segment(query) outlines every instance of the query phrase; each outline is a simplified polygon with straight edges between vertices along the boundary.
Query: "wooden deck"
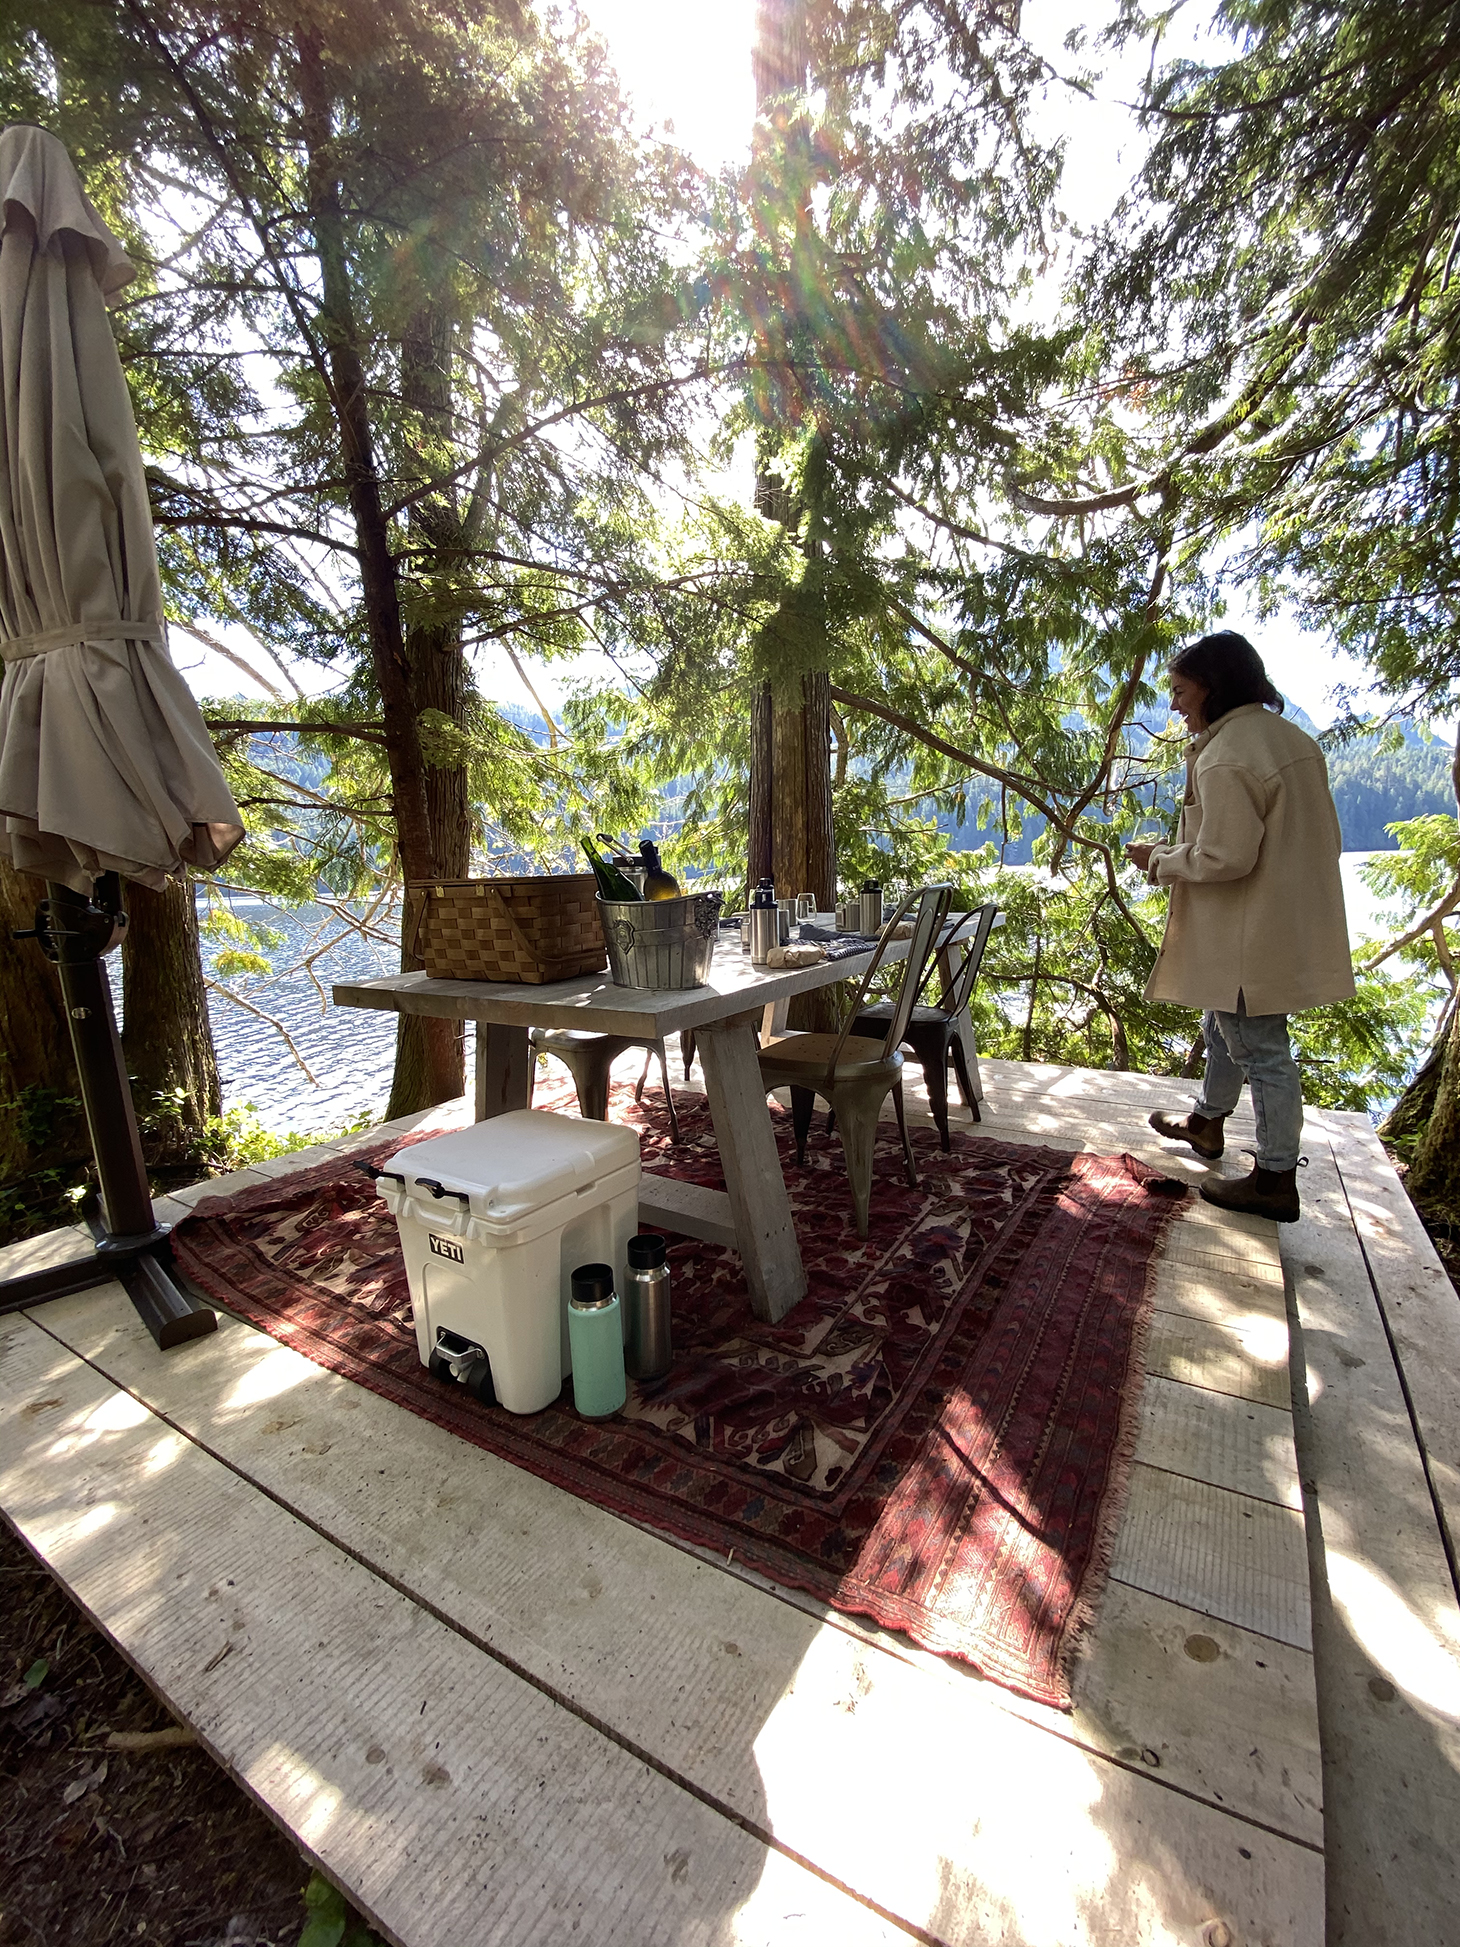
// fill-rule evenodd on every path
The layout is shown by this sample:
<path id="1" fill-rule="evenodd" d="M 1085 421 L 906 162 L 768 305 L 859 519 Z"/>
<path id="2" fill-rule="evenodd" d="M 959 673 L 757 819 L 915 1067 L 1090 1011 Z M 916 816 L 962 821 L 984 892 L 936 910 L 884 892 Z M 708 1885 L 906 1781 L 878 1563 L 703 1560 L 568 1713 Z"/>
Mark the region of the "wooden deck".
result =
<path id="1" fill-rule="evenodd" d="M 1069 1717 L 1031 1705 L 905 1642 L 603 1513 L 336 1377 L 244 1325 L 160 1355 L 116 1286 L 0 1320 L 0 1506 L 21 1535 L 211 1751 L 390 1939 L 409 1947 L 898 1942 L 1265 1947 L 1460 1941 L 1453 1835 L 1460 1829 L 1460 1615 L 1445 1531 L 1460 1533 L 1460 1307 L 1362 1117 L 1311 1117 L 1303 1223 L 1283 1229 L 1196 1206 L 1177 1221 L 1160 1269 L 1141 1445 L 1111 1582 Z M 1152 1078 L 985 1062 L 985 1130 L 1015 1139 L 1135 1153 L 1200 1177 L 1144 1126 L 1149 1108 L 1184 1100 L 1184 1086 Z M 72 1244 L 55 1238 L 15 1249 L 7 1269 Z M 309 1151 L 263 1168 L 270 1175 L 316 1159 Z"/>

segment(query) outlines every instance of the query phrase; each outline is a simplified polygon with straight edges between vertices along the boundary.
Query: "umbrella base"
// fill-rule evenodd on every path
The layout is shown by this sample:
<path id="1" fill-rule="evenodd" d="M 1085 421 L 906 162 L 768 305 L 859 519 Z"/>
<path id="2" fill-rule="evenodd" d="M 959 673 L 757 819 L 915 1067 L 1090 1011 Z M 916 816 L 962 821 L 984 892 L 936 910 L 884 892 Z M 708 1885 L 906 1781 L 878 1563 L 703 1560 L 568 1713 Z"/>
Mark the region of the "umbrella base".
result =
<path id="1" fill-rule="evenodd" d="M 103 957 L 119 943 L 126 924 L 118 880 L 104 874 L 93 901 L 52 882 L 32 935 L 57 965 L 101 1192 L 86 1199 L 81 1212 L 97 1243 L 93 1255 L 0 1281 L 0 1316 L 115 1280 L 120 1281 L 160 1350 L 167 1349 L 216 1330 L 216 1314 L 187 1291 L 172 1268 L 167 1226 L 155 1224 L 141 1145 Z"/>
<path id="2" fill-rule="evenodd" d="M 159 1349 L 166 1350 L 217 1330 L 216 1314 L 184 1288 L 171 1265 L 166 1227 L 160 1227 L 150 1235 L 117 1239 L 103 1235 L 92 1254 L 0 1281 L 0 1316 L 114 1281 L 120 1281 Z"/>

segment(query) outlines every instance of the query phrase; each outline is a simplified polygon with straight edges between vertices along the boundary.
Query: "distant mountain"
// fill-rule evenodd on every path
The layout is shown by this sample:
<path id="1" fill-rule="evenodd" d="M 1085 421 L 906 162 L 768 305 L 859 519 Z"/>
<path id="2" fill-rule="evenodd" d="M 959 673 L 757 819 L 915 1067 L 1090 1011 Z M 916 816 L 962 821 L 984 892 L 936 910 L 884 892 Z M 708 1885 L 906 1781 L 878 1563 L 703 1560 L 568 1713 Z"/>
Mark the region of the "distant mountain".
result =
<path id="1" fill-rule="evenodd" d="M 1388 752 L 1378 749 L 1378 739 L 1362 739 L 1328 754 L 1329 780 L 1340 817 L 1345 851 L 1393 850 L 1397 843 L 1385 825 L 1433 813 L 1456 812 L 1456 798 L 1452 779 L 1453 749 L 1437 740 L 1425 743 L 1409 730 L 1403 748 Z"/>
<path id="2" fill-rule="evenodd" d="M 1404 747 L 1393 751 L 1381 750 L 1381 734 L 1357 739 L 1327 754 L 1329 775 L 1346 851 L 1395 850 L 1397 841 L 1384 829 L 1388 824 L 1438 812 L 1456 812 L 1456 799 L 1452 778 L 1453 748 L 1439 740 L 1424 740 L 1412 726 L 1404 726 Z M 990 840 L 999 843 L 998 794 L 990 790 L 982 800 L 971 796 L 967 816 L 961 823 L 946 813 L 938 816 L 939 829 L 948 833 L 953 850 L 977 849 Z M 1033 842 L 1045 828 L 1043 819 L 1032 816 L 1003 852 L 1003 861 L 1011 865 L 1031 862 Z M 1155 818 L 1175 827 L 1175 772 L 1170 792 L 1163 791 Z M 1322 733 L 1304 710 L 1289 701 L 1286 715 L 1315 738 Z M 988 823 L 978 829 L 980 804 L 987 806 Z"/>

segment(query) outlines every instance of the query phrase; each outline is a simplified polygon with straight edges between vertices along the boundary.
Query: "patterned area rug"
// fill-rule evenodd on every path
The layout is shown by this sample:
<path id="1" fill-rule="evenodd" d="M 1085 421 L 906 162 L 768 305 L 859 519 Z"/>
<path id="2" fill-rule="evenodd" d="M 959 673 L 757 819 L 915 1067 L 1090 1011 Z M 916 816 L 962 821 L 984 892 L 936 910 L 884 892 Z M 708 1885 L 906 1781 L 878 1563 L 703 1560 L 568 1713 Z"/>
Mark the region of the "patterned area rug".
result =
<path id="1" fill-rule="evenodd" d="M 749 1565 L 769 1577 L 975 1664 L 985 1675 L 1040 1701 L 1069 1708 L 1071 1662 L 1102 1585 L 1136 1431 L 1152 1255 L 1180 1189 L 1129 1158 L 1102 1158 L 956 1135 L 946 1157 L 931 1131 L 913 1131 L 921 1184 L 907 1189 L 895 1130 L 879 1140 L 869 1240 L 857 1240 L 838 1140 L 815 1135 L 806 1168 L 796 1167 L 788 1114 L 773 1110 L 810 1292 L 777 1326 L 752 1319 L 736 1252 L 686 1239 L 672 1244 L 675 1365 L 661 1382 L 633 1383 L 623 1414 L 593 1423 L 576 1416 L 569 1381 L 555 1406 L 521 1419 L 432 1380 L 418 1361 L 395 1224 L 351 1161 L 337 1159 L 226 1198 L 205 1199 L 174 1235 L 180 1267 L 220 1304 L 298 1350 L 472 1442 L 616 1513 Z M 611 1115 L 640 1127 L 645 1168 L 717 1188 L 724 1184 L 703 1098 L 684 1099 L 681 1144 L 671 1145 L 661 1103 L 615 1088 Z M 536 1107 L 569 1107 L 570 1089 L 539 1089 Z M 401 1146 L 398 1140 L 354 1152 L 377 1163 Z"/>

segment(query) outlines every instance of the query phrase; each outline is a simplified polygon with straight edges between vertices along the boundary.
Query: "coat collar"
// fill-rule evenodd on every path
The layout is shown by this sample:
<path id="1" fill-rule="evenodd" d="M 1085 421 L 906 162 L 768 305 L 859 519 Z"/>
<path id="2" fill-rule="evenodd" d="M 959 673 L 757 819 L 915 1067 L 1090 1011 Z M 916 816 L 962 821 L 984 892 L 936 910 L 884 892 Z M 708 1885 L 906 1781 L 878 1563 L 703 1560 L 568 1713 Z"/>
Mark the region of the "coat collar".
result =
<path id="1" fill-rule="evenodd" d="M 1227 725 L 1240 718 L 1265 710 L 1266 706 L 1258 701 L 1244 706 L 1238 706 L 1227 712 L 1214 724 L 1191 739 L 1186 748 L 1187 760 L 1194 760 Z"/>

